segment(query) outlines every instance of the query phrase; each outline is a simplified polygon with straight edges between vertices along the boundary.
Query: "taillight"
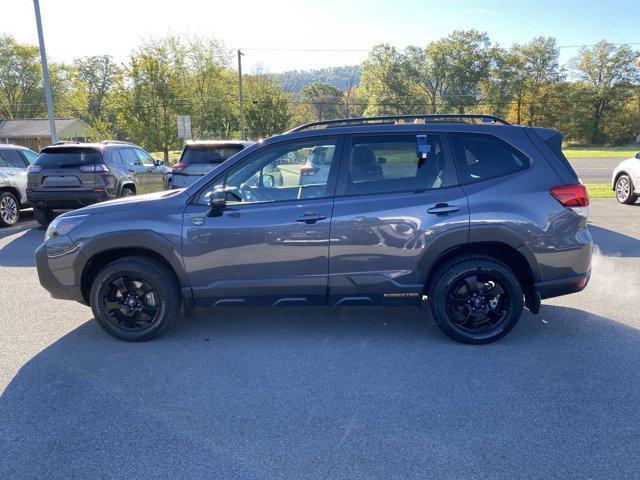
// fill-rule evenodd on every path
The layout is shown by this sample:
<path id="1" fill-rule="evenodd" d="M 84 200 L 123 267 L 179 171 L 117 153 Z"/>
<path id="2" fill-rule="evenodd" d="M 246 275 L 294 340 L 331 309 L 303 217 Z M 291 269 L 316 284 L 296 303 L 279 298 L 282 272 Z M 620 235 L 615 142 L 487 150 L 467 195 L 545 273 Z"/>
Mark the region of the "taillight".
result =
<path id="1" fill-rule="evenodd" d="M 42 167 L 38 165 L 29 165 L 27 168 L 27 173 L 36 173 L 41 171 L 42 169 Z"/>
<path id="2" fill-rule="evenodd" d="M 110 171 L 107 165 L 103 164 L 91 164 L 89 165 L 83 165 L 79 167 L 80 170 L 86 173 L 108 172 Z"/>
<path id="3" fill-rule="evenodd" d="M 311 176 L 317 174 L 319 170 L 320 169 L 312 166 L 303 166 L 300 170 L 300 175 L 303 176 Z"/>
<path id="4" fill-rule="evenodd" d="M 586 187 L 582 184 L 573 184 L 554 187 L 550 189 L 551 195 L 560 203 L 565 207 L 571 209 L 578 214 L 585 217 L 588 215 L 588 209 L 590 202 Z"/>
<path id="5" fill-rule="evenodd" d="M 172 166 L 172 171 L 176 172 L 177 171 L 181 171 L 188 167 L 189 165 L 190 164 L 180 162 Z"/>

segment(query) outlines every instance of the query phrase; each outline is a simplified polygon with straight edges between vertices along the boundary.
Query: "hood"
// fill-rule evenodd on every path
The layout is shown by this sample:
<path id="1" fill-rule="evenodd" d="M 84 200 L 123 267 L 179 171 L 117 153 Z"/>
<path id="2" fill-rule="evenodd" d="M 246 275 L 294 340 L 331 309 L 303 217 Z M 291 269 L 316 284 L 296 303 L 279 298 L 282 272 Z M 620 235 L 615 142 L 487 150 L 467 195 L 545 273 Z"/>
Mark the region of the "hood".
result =
<path id="1" fill-rule="evenodd" d="M 142 204 L 152 202 L 160 202 L 180 195 L 185 191 L 180 189 L 157 192 L 143 195 L 137 195 L 98 203 L 76 210 L 65 213 L 64 215 L 93 214 L 98 214 L 115 212 L 127 210 Z"/>

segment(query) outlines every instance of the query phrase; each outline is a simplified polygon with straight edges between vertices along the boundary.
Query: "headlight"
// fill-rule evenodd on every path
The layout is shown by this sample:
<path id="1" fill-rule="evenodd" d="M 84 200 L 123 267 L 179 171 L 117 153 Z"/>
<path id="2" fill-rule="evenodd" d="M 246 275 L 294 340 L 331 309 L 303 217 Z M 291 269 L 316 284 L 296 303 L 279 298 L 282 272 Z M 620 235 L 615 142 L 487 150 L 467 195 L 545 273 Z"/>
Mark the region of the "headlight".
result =
<path id="1" fill-rule="evenodd" d="M 90 215 L 84 214 L 86 215 L 80 215 L 61 217 L 54 219 L 50 224 L 46 231 L 44 239 L 45 242 L 54 237 L 68 234 L 88 217 Z"/>

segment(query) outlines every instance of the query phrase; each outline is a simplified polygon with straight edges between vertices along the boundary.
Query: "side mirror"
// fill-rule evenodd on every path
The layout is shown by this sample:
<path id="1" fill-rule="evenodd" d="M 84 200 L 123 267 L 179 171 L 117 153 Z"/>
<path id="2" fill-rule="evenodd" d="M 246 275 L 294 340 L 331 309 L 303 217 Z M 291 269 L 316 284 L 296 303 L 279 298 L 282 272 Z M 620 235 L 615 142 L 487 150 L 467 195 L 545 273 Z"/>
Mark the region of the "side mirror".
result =
<path id="1" fill-rule="evenodd" d="M 266 173 L 261 175 L 261 182 L 263 186 L 268 187 L 274 187 L 275 185 L 275 179 L 273 175 Z"/>
<path id="2" fill-rule="evenodd" d="M 155 159 L 154 160 L 154 165 L 157 166 L 164 165 L 164 161 L 163 160 Z"/>
<path id="3" fill-rule="evenodd" d="M 387 163 L 387 159 L 384 157 L 379 157 L 378 156 L 377 161 L 379 165 L 383 165 Z"/>
<path id="4" fill-rule="evenodd" d="M 635 155 L 636 160 L 637 159 L 640 159 L 640 152 L 637 152 Z"/>
<path id="5" fill-rule="evenodd" d="M 209 208 L 207 212 L 208 217 L 220 216 L 222 212 L 226 206 L 227 196 L 227 192 L 223 190 L 215 190 L 208 196 L 208 204 Z"/>

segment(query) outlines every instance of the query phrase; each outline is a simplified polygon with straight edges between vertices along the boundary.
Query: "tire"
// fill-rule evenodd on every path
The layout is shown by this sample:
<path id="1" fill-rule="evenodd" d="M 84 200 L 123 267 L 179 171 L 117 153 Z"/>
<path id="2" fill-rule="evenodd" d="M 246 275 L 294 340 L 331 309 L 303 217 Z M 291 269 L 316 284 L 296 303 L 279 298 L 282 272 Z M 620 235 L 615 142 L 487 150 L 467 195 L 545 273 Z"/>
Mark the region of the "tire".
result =
<path id="1" fill-rule="evenodd" d="M 20 219 L 20 204 L 16 197 L 12 192 L 4 191 L 0 193 L 0 227 L 9 227 L 17 224 Z"/>
<path id="2" fill-rule="evenodd" d="M 51 210 L 44 209 L 38 208 L 34 208 L 34 216 L 37 222 L 42 226 L 47 227 L 55 217 L 55 216 Z"/>
<path id="3" fill-rule="evenodd" d="M 122 198 L 127 197 L 134 196 L 135 194 L 135 192 L 129 187 L 123 187 L 121 191 L 120 197 Z"/>
<path id="4" fill-rule="evenodd" d="M 95 318 L 100 326 L 110 335 L 120 340 L 134 342 L 147 341 L 161 334 L 173 325 L 180 313 L 181 295 L 178 282 L 172 271 L 165 265 L 151 258 L 143 256 L 128 256 L 110 263 L 100 270 L 93 282 L 90 293 L 90 304 Z"/>
<path id="5" fill-rule="evenodd" d="M 508 334 L 515 327 L 521 316 L 524 308 L 523 289 L 514 272 L 505 265 L 491 257 L 479 255 L 466 255 L 448 262 L 437 271 L 429 289 L 428 295 L 432 314 L 440 329 L 451 338 L 459 342 L 470 344 L 484 344 L 494 342 Z M 474 277 L 476 289 L 471 288 L 474 284 Z"/>
<path id="6" fill-rule="evenodd" d="M 620 175 L 616 181 L 615 188 L 615 194 L 616 198 L 619 203 L 628 205 L 633 204 L 638 200 L 638 196 L 634 194 L 634 186 L 631 179 L 628 175 L 624 174 Z"/>

